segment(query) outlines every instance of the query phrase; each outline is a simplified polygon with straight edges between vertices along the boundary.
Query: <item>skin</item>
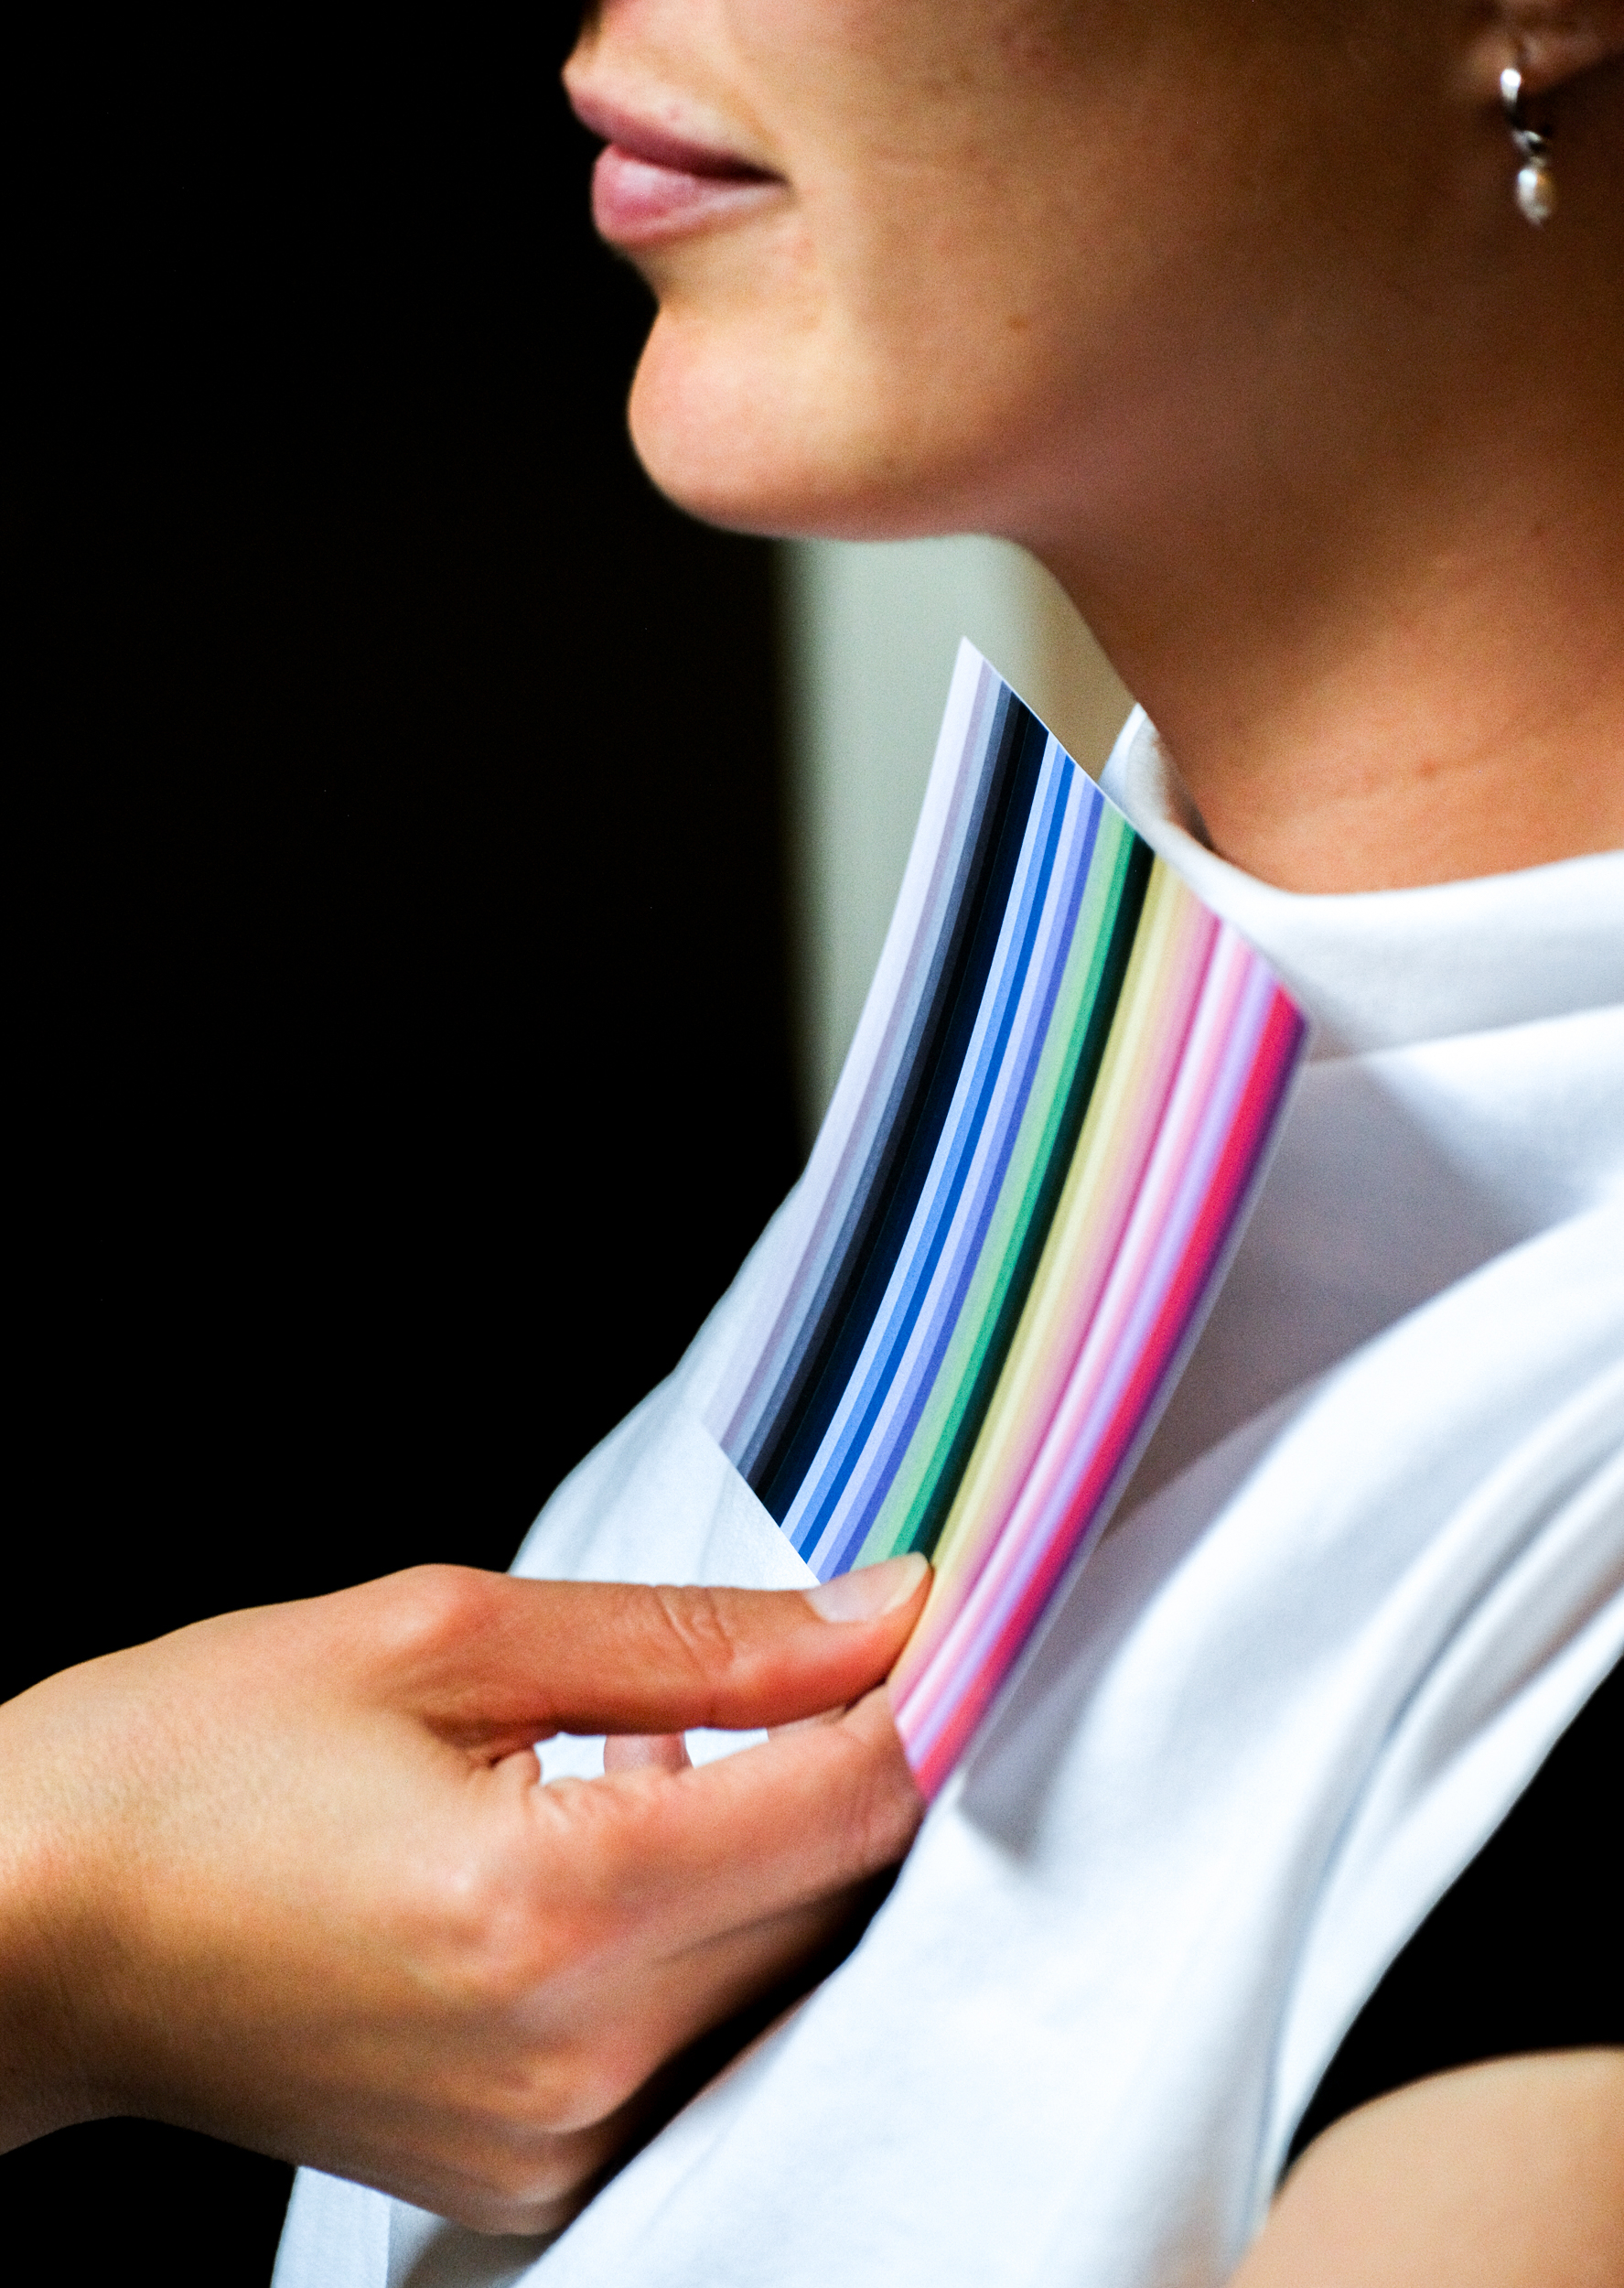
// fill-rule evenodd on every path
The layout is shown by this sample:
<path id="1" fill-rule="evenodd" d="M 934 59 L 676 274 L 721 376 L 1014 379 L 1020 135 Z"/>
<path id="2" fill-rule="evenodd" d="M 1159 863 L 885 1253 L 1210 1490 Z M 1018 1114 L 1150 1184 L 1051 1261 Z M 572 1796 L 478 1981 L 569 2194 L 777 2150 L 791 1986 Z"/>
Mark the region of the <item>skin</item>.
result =
<path id="1" fill-rule="evenodd" d="M 921 1604 L 927 1568 L 910 1559 L 805 1595 L 521 1581 L 456 1568 L 423 1568 L 331 1597 L 224 1616 L 54 1677 L 0 1710 L 0 2148 L 97 2115 L 134 2113 L 180 2123 L 362 2180 L 487 2231 L 541 2232 L 565 2222 L 604 2166 L 647 2124 L 656 2069 L 827 1944 L 868 1879 L 908 1848 L 920 1808 L 877 1680 L 893 1662 Z M 604 1780 L 544 1783 L 532 1743 L 560 1730 L 629 1734 Z M 688 1769 L 677 1727 L 790 1727 L 718 1765 Z"/>
<path id="2" fill-rule="evenodd" d="M 697 514 L 760 531 L 860 536 L 980 529 L 1025 544 L 1056 573 L 1163 734 L 1221 851 L 1264 878 L 1299 890 L 1361 890 L 1498 871 L 1624 841 L 1624 7 L 1446 0 L 606 0 L 565 75 L 579 103 L 624 111 L 738 155 L 769 178 L 762 198 L 730 221 L 632 249 L 660 303 L 630 405 L 635 440 L 655 480 Z M 1560 217 L 1537 233 L 1516 213 L 1497 75 L 1517 58 L 1555 119 Z"/>
<path id="3" fill-rule="evenodd" d="M 569 74 L 579 101 L 716 147 L 749 181 L 636 246 L 661 304 L 631 405 L 635 438 L 659 482 L 700 514 L 757 530 L 859 535 L 981 528 L 1032 546 L 1064 582 L 1162 729 L 1220 848 L 1270 880 L 1316 890 L 1447 879 L 1610 846 L 1621 837 L 1624 449 L 1617 411 L 1624 352 L 1623 0 L 605 0 Z M 564 2221 L 660 2105 L 660 2068 L 816 1956 L 910 1839 L 920 1810 L 879 1691 L 923 1600 L 923 1568 L 907 1560 L 808 1597 L 522 1582 L 434 1568 L 309 1603 L 227 1616 L 58 1677 L 0 1709 L 0 2142 L 108 2112 L 150 2113 L 355 2176 L 487 2230 L 541 2231 Z M 1619 2060 L 1554 2059 L 1447 2077 L 1327 2136 L 1290 2181 L 1242 2281 L 1580 2283 L 1617 2274 Z M 1559 111 L 1560 219 L 1537 238 L 1515 214 L 1496 75 L 1515 58 Z M 603 1781 L 544 1785 L 532 1745 L 561 1728 L 619 1735 Z M 791 1727 L 722 1765 L 689 1769 L 678 1733 L 695 1725 Z M 1495 2272 L 1461 2270 L 1461 2251 L 1493 2198 Z"/>
<path id="4" fill-rule="evenodd" d="M 698 515 L 759 532 L 865 538 L 974 529 L 1026 545 L 1055 572 L 1156 725 L 1218 849 L 1253 874 L 1297 891 L 1352 891 L 1464 879 L 1618 847 L 1624 839 L 1624 12 L 1618 0 L 600 0 L 565 76 L 579 111 L 608 135 L 701 145 L 736 182 L 666 220 L 603 217 L 654 288 L 659 308 L 630 400 L 634 440 L 656 481 Z M 1236 2277 L 1236 2288 L 1599 2288 L 1624 2276 L 1624 2052 L 1504 2060 L 1418 2084 L 1338 2124 L 1303 2158 Z M 1554 126 L 1559 214 L 1538 232 L 1517 213 L 1499 75 L 1517 64 L 1537 124 Z"/>
<path id="5" fill-rule="evenodd" d="M 1313 2143 L 1286 2180 L 1268 2226 L 1233 2277 L 1234 2288 L 1614 2288 L 1624 2276 L 1624 2054 L 1596 2051 L 1508 2059 L 1414 2085 L 1348 2116 Z"/>

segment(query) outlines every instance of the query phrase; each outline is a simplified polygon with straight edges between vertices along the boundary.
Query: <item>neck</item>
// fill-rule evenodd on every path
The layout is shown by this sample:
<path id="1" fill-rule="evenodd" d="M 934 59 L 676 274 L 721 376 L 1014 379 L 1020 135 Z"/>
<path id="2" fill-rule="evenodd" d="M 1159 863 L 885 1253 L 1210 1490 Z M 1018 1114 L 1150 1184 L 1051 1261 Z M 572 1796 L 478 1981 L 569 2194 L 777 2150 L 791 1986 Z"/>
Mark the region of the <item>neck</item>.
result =
<path id="1" fill-rule="evenodd" d="M 1334 389 L 1307 360 L 1295 405 L 1273 394 L 1266 418 L 1247 424 L 1230 403 L 1203 447 L 1199 424 L 1178 432 L 1192 444 L 1113 516 L 1099 485 L 1070 529 L 1021 534 L 1056 574 L 1156 724 L 1221 854 L 1285 889 L 1330 891 L 1406 886 L 1500 872 L 1624 844 L 1624 254 L 1613 217 L 1589 200 L 1502 260 L 1471 302 L 1384 335 L 1361 376 L 1339 359 Z"/>

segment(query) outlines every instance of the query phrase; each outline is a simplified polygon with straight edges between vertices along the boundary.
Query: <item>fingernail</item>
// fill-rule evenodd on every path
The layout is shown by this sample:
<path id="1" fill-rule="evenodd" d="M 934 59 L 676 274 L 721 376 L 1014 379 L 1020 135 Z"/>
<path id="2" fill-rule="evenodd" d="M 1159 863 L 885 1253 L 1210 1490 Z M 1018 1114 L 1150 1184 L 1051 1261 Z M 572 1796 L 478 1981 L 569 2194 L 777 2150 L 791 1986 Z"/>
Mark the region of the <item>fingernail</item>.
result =
<path id="1" fill-rule="evenodd" d="M 930 1569 L 926 1559 L 916 1552 L 885 1560 L 834 1578 L 805 1593 L 808 1603 L 826 1621 L 846 1623 L 873 1620 L 901 1606 L 913 1597 Z"/>

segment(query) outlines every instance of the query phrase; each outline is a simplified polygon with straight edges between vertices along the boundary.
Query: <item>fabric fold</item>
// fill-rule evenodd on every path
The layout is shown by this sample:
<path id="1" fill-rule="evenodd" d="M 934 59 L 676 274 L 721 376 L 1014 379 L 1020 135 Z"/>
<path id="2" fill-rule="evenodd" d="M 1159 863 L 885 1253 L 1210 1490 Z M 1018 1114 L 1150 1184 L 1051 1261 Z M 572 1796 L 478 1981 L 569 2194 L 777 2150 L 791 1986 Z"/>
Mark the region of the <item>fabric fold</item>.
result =
<path id="1" fill-rule="evenodd" d="M 656 2137 L 550 2248 L 508 2250 L 539 2288 L 826 2288 L 1078 2283 L 1078 2288 L 1219 2288 L 1258 2225 L 1296 2121 L 1343 2032 L 1405 1940 L 1508 1811 L 1624 1643 L 1624 853 L 1423 890 L 1306 900 L 1252 882 L 1193 837 L 1169 762 L 1141 717 L 1130 724 L 1104 782 L 1136 828 L 1288 981 L 1322 1029 L 1225 1287 L 1109 1532 L 1067 1590 L 963 1770 L 939 1798 L 891 1896 L 842 1970 Z M 806 1569 L 706 1427 L 743 1336 L 808 1227 L 805 1193 L 789 1202 L 675 1376 L 559 1490 L 521 1552 L 525 1571 L 788 1584 Z M 490 2247 L 444 2225 L 395 2233 L 381 2196 L 302 2176 L 277 2272 L 278 2288 L 485 2288 Z"/>

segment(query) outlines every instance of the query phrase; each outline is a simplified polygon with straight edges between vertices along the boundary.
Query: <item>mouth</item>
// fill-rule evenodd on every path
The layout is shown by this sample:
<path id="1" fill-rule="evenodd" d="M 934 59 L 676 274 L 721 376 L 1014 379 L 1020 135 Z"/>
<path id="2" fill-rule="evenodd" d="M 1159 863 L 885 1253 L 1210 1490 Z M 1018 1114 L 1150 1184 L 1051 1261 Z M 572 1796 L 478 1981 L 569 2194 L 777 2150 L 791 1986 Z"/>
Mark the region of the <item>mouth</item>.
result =
<path id="1" fill-rule="evenodd" d="M 585 125 L 608 140 L 595 165 L 591 188 L 594 223 L 605 240 L 629 253 L 742 219 L 784 190 L 784 178 L 724 149 L 690 141 L 580 89 L 569 90 L 571 104 Z"/>

